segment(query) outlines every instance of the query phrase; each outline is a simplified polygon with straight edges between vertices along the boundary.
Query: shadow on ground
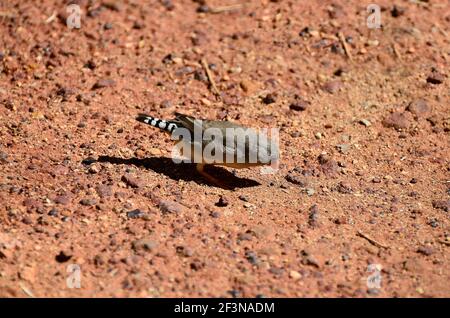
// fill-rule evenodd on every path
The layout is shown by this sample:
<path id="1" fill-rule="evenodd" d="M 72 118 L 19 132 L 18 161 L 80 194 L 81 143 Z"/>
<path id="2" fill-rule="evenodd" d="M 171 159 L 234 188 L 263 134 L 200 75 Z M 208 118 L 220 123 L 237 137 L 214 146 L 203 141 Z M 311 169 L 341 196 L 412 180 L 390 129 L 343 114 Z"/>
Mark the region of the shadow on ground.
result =
<path id="1" fill-rule="evenodd" d="M 196 165 L 191 163 L 175 163 L 171 158 L 163 157 L 152 157 L 143 159 L 133 158 L 126 159 L 107 156 L 100 156 L 97 161 L 100 162 L 108 162 L 114 164 L 119 164 L 132 165 L 152 170 L 157 173 L 163 174 L 174 180 L 194 181 L 198 184 L 207 184 L 211 186 L 220 187 L 217 185 L 211 184 L 204 179 L 196 170 Z M 256 181 L 245 178 L 240 178 L 222 167 L 209 166 L 205 168 L 208 173 L 222 181 L 229 189 L 253 187 L 261 184 Z"/>

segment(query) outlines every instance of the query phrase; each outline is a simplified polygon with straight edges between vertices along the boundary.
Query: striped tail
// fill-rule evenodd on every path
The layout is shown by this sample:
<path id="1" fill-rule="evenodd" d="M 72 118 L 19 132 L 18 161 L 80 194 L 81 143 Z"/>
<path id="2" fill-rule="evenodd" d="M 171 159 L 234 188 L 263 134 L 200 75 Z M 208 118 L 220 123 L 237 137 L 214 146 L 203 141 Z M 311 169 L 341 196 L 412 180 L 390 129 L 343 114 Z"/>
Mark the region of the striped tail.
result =
<path id="1" fill-rule="evenodd" d="M 146 124 L 156 127 L 160 129 L 168 132 L 171 133 L 177 128 L 178 128 L 177 124 L 173 122 L 160 119 L 144 114 L 139 114 L 135 119 Z"/>

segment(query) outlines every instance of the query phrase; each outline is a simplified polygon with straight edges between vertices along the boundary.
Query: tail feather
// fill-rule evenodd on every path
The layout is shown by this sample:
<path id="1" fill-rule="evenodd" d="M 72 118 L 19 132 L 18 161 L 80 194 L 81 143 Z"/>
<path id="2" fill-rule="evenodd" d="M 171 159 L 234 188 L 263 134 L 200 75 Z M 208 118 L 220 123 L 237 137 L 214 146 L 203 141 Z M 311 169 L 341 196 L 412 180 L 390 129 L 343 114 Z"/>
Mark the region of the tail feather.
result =
<path id="1" fill-rule="evenodd" d="M 172 133 L 174 129 L 178 128 L 177 124 L 175 122 L 163 120 L 163 119 L 156 118 L 152 116 L 145 114 L 139 114 L 136 118 L 136 120 L 168 132 Z"/>

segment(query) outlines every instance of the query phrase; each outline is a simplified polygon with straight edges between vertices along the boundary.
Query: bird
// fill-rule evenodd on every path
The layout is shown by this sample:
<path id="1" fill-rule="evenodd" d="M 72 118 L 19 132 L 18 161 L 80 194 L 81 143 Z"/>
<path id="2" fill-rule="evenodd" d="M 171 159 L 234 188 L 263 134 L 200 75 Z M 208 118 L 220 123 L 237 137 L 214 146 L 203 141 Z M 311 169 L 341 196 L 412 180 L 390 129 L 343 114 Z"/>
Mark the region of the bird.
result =
<path id="1" fill-rule="evenodd" d="M 230 188 L 225 183 L 211 175 L 205 171 L 205 166 L 223 166 L 238 169 L 260 166 L 276 166 L 280 158 L 278 143 L 264 134 L 258 133 L 254 128 L 248 128 L 233 122 L 225 120 L 221 121 L 200 119 L 187 115 L 181 113 L 175 112 L 175 118 L 170 120 L 166 120 L 154 117 L 150 115 L 141 113 L 136 116 L 136 120 L 138 121 L 160 129 L 167 133 L 172 135 L 172 139 L 178 140 L 176 143 L 180 154 L 185 158 L 185 162 L 195 162 L 198 173 L 208 181 L 223 188 Z"/>

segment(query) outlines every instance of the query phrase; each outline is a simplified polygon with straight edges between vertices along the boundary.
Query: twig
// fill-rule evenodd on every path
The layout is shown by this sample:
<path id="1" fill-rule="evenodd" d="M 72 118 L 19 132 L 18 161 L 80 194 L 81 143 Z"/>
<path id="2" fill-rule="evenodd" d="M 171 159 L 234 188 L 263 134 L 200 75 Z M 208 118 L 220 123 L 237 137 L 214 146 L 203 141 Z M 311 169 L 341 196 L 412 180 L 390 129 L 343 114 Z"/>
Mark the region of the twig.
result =
<path id="1" fill-rule="evenodd" d="M 343 36 L 342 32 L 339 32 L 338 36 L 343 46 L 345 52 L 347 56 L 350 60 L 353 60 L 350 50 L 346 42 L 344 35 Z"/>
<path id="2" fill-rule="evenodd" d="M 212 8 L 210 8 L 210 12 L 215 14 L 224 12 L 229 11 L 240 9 L 243 5 L 244 4 L 233 4 L 235 5 L 223 6 Z"/>
<path id="3" fill-rule="evenodd" d="M 382 244 L 378 242 L 372 238 L 363 233 L 359 231 L 358 230 L 357 235 L 367 240 L 368 242 L 377 247 L 382 248 L 388 249 L 389 247 Z"/>
<path id="4" fill-rule="evenodd" d="M 444 244 L 448 246 L 450 246 L 450 242 L 449 241 L 439 240 L 438 241 L 439 243 Z"/>
<path id="5" fill-rule="evenodd" d="M 204 68 L 214 94 L 218 97 L 219 100 L 221 100 L 221 96 L 219 91 L 213 78 L 210 70 L 208 64 L 205 59 L 202 59 L 201 61 L 203 68 Z"/>

